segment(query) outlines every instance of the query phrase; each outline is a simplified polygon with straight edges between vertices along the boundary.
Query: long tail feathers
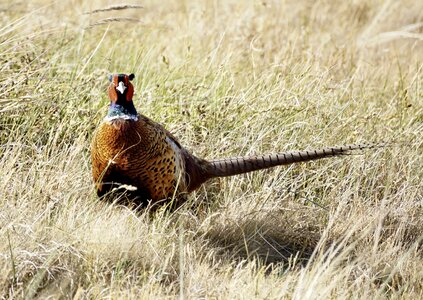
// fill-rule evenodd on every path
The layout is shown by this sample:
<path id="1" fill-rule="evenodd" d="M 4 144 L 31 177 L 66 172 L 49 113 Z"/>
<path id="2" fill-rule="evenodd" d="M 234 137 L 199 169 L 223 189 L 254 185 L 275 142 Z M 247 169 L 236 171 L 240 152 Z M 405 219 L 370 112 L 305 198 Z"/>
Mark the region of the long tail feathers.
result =
<path id="1" fill-rule="evenodd" d="M 330 157 L 350 154 L 351 151 L 358 150 L 378 148 L 385 146 L 387 144 L 357 144 L 355 145 L 349 145 L 337 147 L 330 147 L 317 150 L 301 151 L 295 151 L 276 154 L 265 155 L 246 157 L 236 157 L 209 161 L 208 172 L 210 177 L 222 177 L 235 175 L 249 172 L 273 167 L 282 165 L 286 165 L 299 162 L 303 162 Z"/>

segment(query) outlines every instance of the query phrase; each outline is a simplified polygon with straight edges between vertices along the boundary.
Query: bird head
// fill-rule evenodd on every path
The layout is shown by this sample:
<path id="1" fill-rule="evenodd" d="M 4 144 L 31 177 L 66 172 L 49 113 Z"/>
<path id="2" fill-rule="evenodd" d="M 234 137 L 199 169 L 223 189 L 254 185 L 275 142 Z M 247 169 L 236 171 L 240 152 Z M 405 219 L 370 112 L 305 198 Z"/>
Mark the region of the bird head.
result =
<path id="1" fill-rule="evenodd" d="M 134 79 L 135 75 L 133 74 L 128 75 L 124 74 L 113 74 L 109 76 L 110 84 L 108 90 L 109 97 L 111 102 L 124 105 L 125 102 L 132 102 L 132 98 L 134 93 L 134 88 L 131 82 Z"/>

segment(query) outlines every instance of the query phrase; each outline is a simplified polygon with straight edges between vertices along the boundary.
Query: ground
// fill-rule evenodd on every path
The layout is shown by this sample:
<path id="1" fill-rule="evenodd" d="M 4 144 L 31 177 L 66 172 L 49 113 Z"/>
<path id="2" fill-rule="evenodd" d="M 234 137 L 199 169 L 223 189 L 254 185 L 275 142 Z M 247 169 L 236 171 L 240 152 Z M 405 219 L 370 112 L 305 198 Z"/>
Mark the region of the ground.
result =
<path id="1" fill-rule="evenodd" d="M 0 2 L 0 269 L 0 297 L 5 298 L 177 298 L 269 299 L 386 298 L 423 298 L 423 145 L 423 2 L 414 0 L 284 1 L 148 1 L 123 3 L 112 1 L 33 1 Z M 161 123 L 199 157 L 212 158 L 278 152 L 364 142 L 387 142 L 386 147 L 349 156 L 295 165 L 212 181 L 188 197 L 188 203 L 176 212 L 161 210 L 153 213 L 99 200 L 95 193 L 90 172 L 89 146 L 93 131 L 107 112 L 107 75 L 118 72 L 135 73 L 135 105 L 139 112 Z"/>

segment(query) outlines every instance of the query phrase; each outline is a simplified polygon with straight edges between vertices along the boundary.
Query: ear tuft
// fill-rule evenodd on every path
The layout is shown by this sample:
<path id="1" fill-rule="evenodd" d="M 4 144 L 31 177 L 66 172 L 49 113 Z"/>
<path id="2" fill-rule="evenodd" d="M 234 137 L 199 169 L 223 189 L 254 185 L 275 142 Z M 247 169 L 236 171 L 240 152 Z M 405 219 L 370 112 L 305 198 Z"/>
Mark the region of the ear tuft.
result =
<path id="1" fill-rule="evenodd" d="M 112 77 L 114 76 L 110 75 L 109 74 L 108 79 L 111 83 L 112 81 Z"/>
<path id="2" fill-rule="evenodd" d="M 128 78 L 129 78 L 130 82 L 131 81 L 135 78 L 135 76 L 132 72 L 132 74 L 130 74 Z"/>

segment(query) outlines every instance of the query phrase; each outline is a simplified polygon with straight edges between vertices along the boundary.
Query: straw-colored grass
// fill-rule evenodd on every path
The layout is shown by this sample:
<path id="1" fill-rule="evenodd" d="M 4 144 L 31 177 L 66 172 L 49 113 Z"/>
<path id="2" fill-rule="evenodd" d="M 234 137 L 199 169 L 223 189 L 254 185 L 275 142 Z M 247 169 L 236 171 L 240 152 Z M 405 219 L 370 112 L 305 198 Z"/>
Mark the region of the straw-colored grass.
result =
<path id="1" fill-rule="evenodd" d="M 339 1 L 148 1 L 126 3 L 105 1 L 38 1 L 0 3 L 0 298 L 87 298 L 91 299 L 204 298 L 249 299 L 406 298 L 423 298 L 423 145 L 423 2 L 414 0 L 392 1 L 369 0 Z M 174 213 L 160 211 L 153 215 L 98 200 L 91 182 L 89 148 L 92 133 L 107 111 L 107 75 L 115 72 L 136 73 L 134 103 L 139 112 L 163 124 L 198 156 L 209 158 L 256 154 L 362 142 L 395 141 L 392 146 L 351 156 L 295 165 L 212 181 L 191 195 L 186 206 Z"/>

